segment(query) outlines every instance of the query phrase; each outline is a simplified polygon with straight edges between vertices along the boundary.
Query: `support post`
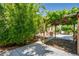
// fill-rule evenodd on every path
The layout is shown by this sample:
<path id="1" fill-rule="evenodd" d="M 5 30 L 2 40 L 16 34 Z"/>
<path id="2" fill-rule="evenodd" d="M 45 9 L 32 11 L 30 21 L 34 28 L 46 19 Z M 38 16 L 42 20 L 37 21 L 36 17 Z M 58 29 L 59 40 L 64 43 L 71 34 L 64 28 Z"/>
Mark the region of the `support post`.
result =
<path id="1" fill-rule="evenodd" d="M 79 56 L 79 12 L 77 12 L 77 17 L 78 21 L 77 26 L 78 24 L 77 31 L 77 53 Z"/>

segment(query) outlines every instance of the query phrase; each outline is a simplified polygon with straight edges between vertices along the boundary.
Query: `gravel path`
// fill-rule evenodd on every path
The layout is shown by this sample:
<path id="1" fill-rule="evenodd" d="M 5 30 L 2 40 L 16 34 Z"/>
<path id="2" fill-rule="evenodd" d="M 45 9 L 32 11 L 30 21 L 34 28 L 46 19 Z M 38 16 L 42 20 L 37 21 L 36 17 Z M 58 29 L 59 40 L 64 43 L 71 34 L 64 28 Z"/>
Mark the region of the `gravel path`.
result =
<path id="1" fill-rule="evenodd" d="M 73 40 L 73 35 L 65 35 L 60 34 L 56 35 L 56 37 L 61 38 L 67 40 Z"/>
<path id="2" fill-rule="evenodd" d="M 55 48 L 44 44 L 40 41 L 37 41 L 37 42 L 30 45 L 28 45 L 18 48 L 12 50 L 1 52 L 0 51 L 0 56 L 76 56 L 76 55 L 69 53 L 66 52 Z"/>

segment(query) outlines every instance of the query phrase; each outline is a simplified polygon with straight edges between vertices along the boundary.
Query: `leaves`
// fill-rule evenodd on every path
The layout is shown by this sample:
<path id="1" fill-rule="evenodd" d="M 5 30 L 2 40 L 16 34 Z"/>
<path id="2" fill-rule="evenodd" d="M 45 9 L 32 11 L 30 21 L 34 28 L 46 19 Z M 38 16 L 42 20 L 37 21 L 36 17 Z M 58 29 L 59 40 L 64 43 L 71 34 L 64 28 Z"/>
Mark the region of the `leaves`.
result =
<path id="1" fill-rule="evenodd" d="M 48 11 L 47 16 L 49 19 L 51 23 L 51 24 L 55 25 L 55 23 L 64 24 L 76 24 L 77 23 L 77 19 L 76 16 L 69 17 L 65 18 L 64 15 L 67 15 L 72 14 L 76 12 L 78 12 L 79 9 L 75 7 L 74 7 L 70 10 L 66 10 L 68 9 L 54 11 Z"/>
<path id="2" fill-rule="evenodd" d="M 38 25 L 35 23 L 38 23 L 38 14 L 35 13 L 39 12 L 39 4 L 24 4 L 20 3 L 16 4 L 11 3 L 13 4 L 1 4 L 0 7 L 1 8 L 0 11 L 0 46 L 15 45 L 13 44 L 20 45 L 25 44 L 29 42 L 30 40 L 31 42 L 31 40 L 34 36 L 37 31 L 37 29 Z"/>

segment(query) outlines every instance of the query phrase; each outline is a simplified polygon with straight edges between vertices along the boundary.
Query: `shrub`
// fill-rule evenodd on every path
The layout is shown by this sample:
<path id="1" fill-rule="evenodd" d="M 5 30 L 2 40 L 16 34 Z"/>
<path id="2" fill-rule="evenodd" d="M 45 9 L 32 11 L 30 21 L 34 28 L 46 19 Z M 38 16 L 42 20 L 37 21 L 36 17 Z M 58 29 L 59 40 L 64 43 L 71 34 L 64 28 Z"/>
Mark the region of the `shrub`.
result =
<path id="1" fill-rule="evenodd" d="M 36 12 L 38 12 L 38 5 L 36 4 L 0 4 L 0 46 L 10 46 L 15 44 L 18 45 L 26 44 L 34 39 L 31 38 L 33 38 L 37 30 L 36 26 L 38 25 L 35 25 L 34 20 L 35 22 L 35 15 L 37 15 Z"/>

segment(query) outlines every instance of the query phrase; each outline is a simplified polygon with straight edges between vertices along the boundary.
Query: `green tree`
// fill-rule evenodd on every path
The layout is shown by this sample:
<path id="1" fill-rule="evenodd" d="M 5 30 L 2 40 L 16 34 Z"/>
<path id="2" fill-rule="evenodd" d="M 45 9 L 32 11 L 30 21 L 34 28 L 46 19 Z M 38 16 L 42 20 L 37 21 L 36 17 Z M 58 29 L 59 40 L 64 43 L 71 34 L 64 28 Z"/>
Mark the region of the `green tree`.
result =
<path id="1" fill-rule="evenodd" d="M 0 31 L 2 29 L 2 30 L 6 30 L 1 34 L 1 32 L 0 32 L 1 36 L 3 37 L 1 38 L 0 39 L 0 46 L 13 45 L 15 44 L 18 45 L 26 44 L 32 41 L 35 34 L 36 34 L 37 30 L 36 26 L 37 28 L 37 25 L 34 25 L 37 23 L 35 21 L 37 17 L 37 12 L 39 12 L 39 4 L 23 4 L 21 3 L 15 4 L 11 3 L 13 4 L 2 4 L 0 5 L 1 7 L 0 11 L 4 13 L 0 14 L 2 18 L 0 18 L 0 19 L 5 18 L 1 21 L 3 21 L 3 24 L 0 23 L 1 25 L 0 24 L 1 27 L 0 27 Z M 5 28 L 1 28 L 2 27 L 4 27 Z M 1 10 L 2 9 L 4 10 Z M 3 16 L 5 17 L 2 17 Z"/>

